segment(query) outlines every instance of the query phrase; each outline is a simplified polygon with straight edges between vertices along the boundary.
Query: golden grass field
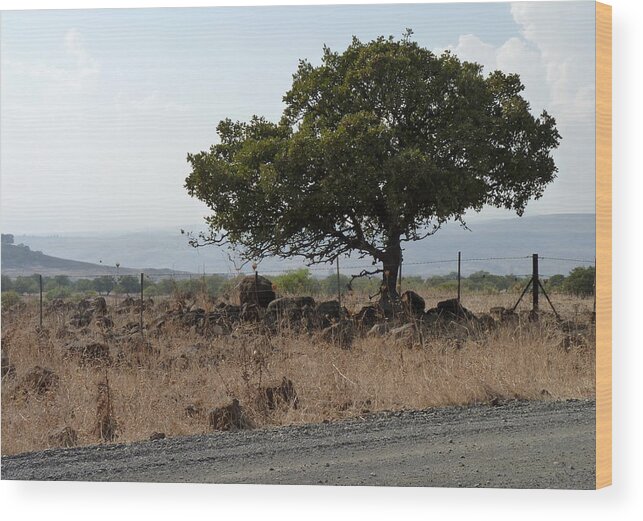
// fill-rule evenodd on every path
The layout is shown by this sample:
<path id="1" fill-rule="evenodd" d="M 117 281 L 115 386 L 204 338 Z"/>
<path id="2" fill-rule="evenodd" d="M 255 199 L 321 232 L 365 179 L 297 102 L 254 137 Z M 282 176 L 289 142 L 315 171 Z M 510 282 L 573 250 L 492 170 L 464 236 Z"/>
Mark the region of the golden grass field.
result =
<path id="1" fill-rule="evenodd" d="M 485 331 L 462 324 L 438 331 L 427 329 L 399 342 L 387 337 L 357 337 L 351 349 L 343 349 L 321 339 L 319 334 L 298 333 L 286 328 L 276 334 L 259 333 L 256 327 L 242 324 L 229 334 L 205 337 L 193 329 L 170 323 L 161 333 L 122 334 L 127 324 L 139 321 L 137 312 L 117 314 L 110 303 L 108 313 L 115 324 L 108 331 L 93 324 L 81 331 L 67 325 L 70 313 L 45 311 L 43 330 L 38 329 L 38 309 L 35 301 L 2 312 L 2 348 L 13 370 L 2 379 L 2 455 L 38 450 L 65 444 L 51 436 L 68 426 L 76 432 L 78 446 L 101 442 L 96 423 L 107 414 L 115 421 L 117 443 L 147 440 L 154 431 L 170 437 L 208 432 L 208 411 L 236 398 L 256 427 L 314 422 L 360 416 L 371 412 L 493 402 L 506 399 L 551 400 L 594 397 L 595 383 L 594 329 L 590 322 L 593 300 L 554 294 L 553 301 L 564 320 L 578 326 L 583 335 L 571 335 L 547 314 L 537 322 L 524 320 Z M 92 364 L 68 353 L 67 343 L 90 339 L 106 344 L 112 352 L 120 352 L 117 363 Z M 298 408 L 281 406 L 269 411 L 259 399 L 265 387 L 278 386 L 284 376 L 292 381 L 298 396 Z M 463 305 L 475 313 L 488 312 L 492 306 L 512 306 L 518 295 L 463 295 Z M 36 365 L 51 370 L 58 379 L 50 389 L 33 389 L 24 378 Z M 161 304 L 145 311 L 145 324 L 152 324 L 162 312 Z M 427 309 L 449 296 L 425 292 Z M 353 297 L 345 304 L 355 310 L 365 297 Z M 109 411 L 105 409 L 105 383 L 108 389 Z M 214 303 L 205 301 L 199 304 L 210 308 Z"/>

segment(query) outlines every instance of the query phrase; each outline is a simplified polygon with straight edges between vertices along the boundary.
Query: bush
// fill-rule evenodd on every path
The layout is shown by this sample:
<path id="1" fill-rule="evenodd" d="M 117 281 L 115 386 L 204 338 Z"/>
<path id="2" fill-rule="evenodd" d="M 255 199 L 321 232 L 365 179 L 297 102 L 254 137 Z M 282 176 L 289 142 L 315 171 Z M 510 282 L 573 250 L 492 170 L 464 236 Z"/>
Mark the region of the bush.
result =
<path id="1" fill-rule="evenodd" d="M 61 299 L 65 299 L 71 297 L 74 293 L 71 288 L 65 287 L 55 287 L 50 289 L 46 292 L 45 297 L 48 300 Z"/>
<path id="2" fill-rule="evenodd" d="M 1 307 L 3 311 L 10 308 L 21 302 L 21 298 L 19 294 L 12 290 L 7 291 L 3 291 L 0 298 L 1 302 Z"/>
<path id="3" fill-rule="evenodd" d="M 562 288 L 567 292 L 575 296 L 586 297 L 594 294 L 595 270 L 594 266 L 588 267 L 577 267 L 573 269 L 565 280 Z"/>
<path id="4" fill-rule="evenodd" d="M 304 268 L 300 269 L 294 270 L 273 278 L 273 282 L 277 287 L 278 292 L 284 294 L 309 295 L 314 293 L 318 293 L 320 289 L 320 281 L 312 277 L 310 270 Z"/>

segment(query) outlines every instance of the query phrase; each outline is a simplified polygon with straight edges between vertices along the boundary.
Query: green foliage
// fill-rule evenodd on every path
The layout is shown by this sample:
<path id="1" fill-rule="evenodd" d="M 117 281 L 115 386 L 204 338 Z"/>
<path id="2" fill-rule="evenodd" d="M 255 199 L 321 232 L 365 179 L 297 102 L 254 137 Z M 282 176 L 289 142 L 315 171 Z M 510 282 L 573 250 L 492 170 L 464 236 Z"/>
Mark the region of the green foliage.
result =
<path id="1" fill-rule="evenodd" d="M 82 293 L 86 293 L 95 291 L 94 287 L 95 288 L 93 280 L 89 279 L 80 279 L 76 281 L 74 286 L 76 291 Z"/>
<path id="2" fill-rule="evenodd" d="M 321 286 L 320 281 L 312 277 L 310 270 L 302 267 L 301 269 L 293 270 L 281 275 L 272 278 L 273 283 L 276 287 L 278 293 L 282 294 L 305 295 L 309 295 L 319 293 Z"/>
<path id="3" fill-rule="evenodd" d="M 481 65 L 461 61 L 448 51 L 438 56 L 406 37 L 399 40 L 381 37 L 364 44 L 355 37 L 343 54 L 324 48 L 320 66 L 301 60 L 289 91 L 284 95 L 285 110 L 278 124 L 256 116 L 248 122 L 221 121 L 217 128 L 220 140 L 207 151 L 187 155 L 192 170 L 185 185 L 190 195 L 204 201 L 213 212 L 207 219 L 211 232 L 205 242 L 238 244 L 248 260 L 273 255 L 284 257 L 301 256 L 313 262 L 327 261 L 354 250 L 371 257 L 392 274 L 388 279 L 393 288 L 401 256 L 401 242 L 421 239 L 450 219 L 462 221 L 466 211 L 488 205 L 510 209 L 522 214 L 529 199 L 538 199 L 557 172 L 551 153 L 561 140 L 552 117 L 544 111 L 539 117 L 532 116 L 528 102 L 521 95 L 524 88 L 518 76 L 495 71 L 484 78 Z"/>
<path id="4" fill-rule="evenodd" d="M 563 286 L 566 292 L 577 296 L 586 297 L 594 294 L 595 270 L 594 266 L 588 267 L 577 267 L 573 269 L 565 280 Z"/>
<path id="5" fill-rule="evenodd" d="M 10 277 L 6 275 L 2 275 L 0 285 L 2 292 L 9 291 L 13 290 L 13 282 Z"/>
<path id="6" fill-rule="evenodd" d="M 113 290 L 117 293 L 127 293 L 127 294 L 140 292 L 140 278 L 130 275 L 126 275 L 119 277 L 118 284 Z"/>
<path id="7" fill-rule="evenodd" d="M 0 298 L 2 310 L 6 310 L 21 302 L 21 298 L 19 294 L 15 291 L 11 290 L 2 291 Z"/>
<path id="8" fill-rule="evenodd" d="M 19 294 L 31 294 L 39 292 L 39 284 L 37 276 L 20 276 L 15 279 L 13 283 L 13 289 Z"/>
<path id="9" fill-rule="evenodd" d="M 563 285 L 565 281 L 565 276 L 561 274 L 557 274 L 550 277 L 545 281 L 545 285 L 548 290 L 557 290 L 562 289 Z"/>
<path id="10" fill-rule="evenodd" d="M 350 277 L 340 274 L 339 279 L 339 285 L 338 283 L 337 274 L 331 274 L 324 278 L 320 279 L 319 283 L 320 291 L 322 294 L 330 296 L 336 296 L 338 292 L 338 288 L 342 294 L 346 292 L 348 285 L 350 281 Z"/>
<path id="11" fill-rule="evenodd" d="M 53 287 L 46 292 L 45 297 L 47 300 L 60 299 L 66 299 L 71 297 L 74 293 L 72 289 L 68 287 L 60 286 L 56 286 L 58 287 Z"/>
<path id="12" fill-rule="evenodd" d="M 114 277 L 108 276 L 101 276 L 93 280 L 93 286 L 95 291 L 102 295 L 108 295 L 115 288 L 116 284 Z"/>

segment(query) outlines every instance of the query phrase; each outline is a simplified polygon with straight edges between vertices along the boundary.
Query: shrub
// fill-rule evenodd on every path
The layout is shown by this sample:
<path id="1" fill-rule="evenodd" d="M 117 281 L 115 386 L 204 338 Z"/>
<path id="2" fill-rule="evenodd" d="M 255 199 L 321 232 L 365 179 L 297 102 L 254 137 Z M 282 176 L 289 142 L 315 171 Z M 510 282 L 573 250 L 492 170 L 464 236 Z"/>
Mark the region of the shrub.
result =
<path id="1" fill-rule="evenodd" d="M 287 293 L 289 294 L 308 295 L 319 292 L 320 288 L 320 281 L 312 277 L 310 270 L 304 268 L 291 271 L 273 278 L 273 282 L 277 287 L 279 292 L 283 294 Z"/>
<path id="2" fill-rule="evenodd" d="M 567 278 L 565 279 L 563 287 L 565 291 L 576 296 L 586 297 L 594 294 L 595 270 L 594 266 L 588 267 L 577 267 L 572 270 Z"/>
<path id="3" fill-rule="evenodd" d="M 21 302 L 21 298 L 19 294 L 12 290 L 7 291 L 3 291 L 0 298 L 1 302 L 1 306 L 2 310 L 8 309 Z"/>

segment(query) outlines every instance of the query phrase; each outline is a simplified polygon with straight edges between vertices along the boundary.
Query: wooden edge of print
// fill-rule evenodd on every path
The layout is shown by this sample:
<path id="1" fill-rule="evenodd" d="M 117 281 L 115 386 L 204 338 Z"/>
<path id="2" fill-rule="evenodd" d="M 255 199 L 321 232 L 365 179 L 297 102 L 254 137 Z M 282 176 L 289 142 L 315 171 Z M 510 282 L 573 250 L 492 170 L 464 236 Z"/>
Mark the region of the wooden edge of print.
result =
<path id="1" fill-rule="evenodd" d="M 601 488 L 612 484 L 612 298 L 611 294 L 612 246 L 611 226 L 612 198 L 612 7 L 606 4 L 596 3 L 596 257 L 596 463 L 596 488 Z"/>

